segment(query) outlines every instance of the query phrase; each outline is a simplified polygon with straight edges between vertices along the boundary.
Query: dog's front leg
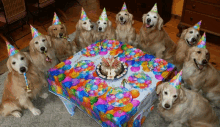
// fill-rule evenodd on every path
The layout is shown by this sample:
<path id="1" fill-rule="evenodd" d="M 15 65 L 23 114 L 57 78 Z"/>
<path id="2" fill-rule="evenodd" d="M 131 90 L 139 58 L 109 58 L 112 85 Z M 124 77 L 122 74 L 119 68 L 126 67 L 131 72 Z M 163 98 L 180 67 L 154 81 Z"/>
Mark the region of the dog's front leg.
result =
<path id="1" fill-rule="evenodd" d="M 30 99 L 29 98 L 25 96 L 21 96 L 19 100 L 20 104 L 26 109 L 29 109 L 32 113 L 34 115 L 40 115 L 41 113 L 41 111 L 35 107 L 34 106 Z"/>

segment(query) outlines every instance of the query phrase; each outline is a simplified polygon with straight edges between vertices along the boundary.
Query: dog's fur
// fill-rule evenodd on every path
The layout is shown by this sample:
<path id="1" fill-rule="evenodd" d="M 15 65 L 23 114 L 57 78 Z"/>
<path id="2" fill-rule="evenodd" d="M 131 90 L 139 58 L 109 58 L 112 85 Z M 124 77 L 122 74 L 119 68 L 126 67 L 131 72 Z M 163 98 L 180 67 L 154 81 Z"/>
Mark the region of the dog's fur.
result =
<path id="1" fill-rule="evenodd" d="M 191 27 L 187 29 L 186 29 L 183 31 L 179 40 L 177 43 L 177 48 L 175 56 L 174 63 L 179 71 L 180 70 L 181 70 L 183 66 L 184 59 L 185 59 L 189 48 L 193 46 L 197 45 L 198 42 L 201 37 L 198 30 L 197 30 L 192 27 Z"/>
<path id="2" fill-rule="evenodd" d="M 137 43 L 135 42 L 136 38 L 136 32 L 134 27 L 133 26 L 134 21 L 133 20 L 133 15 L 131 14 L 127 11 L 122 10 L 122 11 L 119 12 L 116 16 L 116 21 L 115 21 L 117 26 L 116 27 L 116 39 L 119 41 L 126 43 L 135 47 L 137 47 Z"/>
<path id="3" fill-rule="evenodd" d="M 139 48 L 148 53 L 154 55 L 158 58 L 162 58 L 168 61 L 169 62 L 173 63 L 174 56 L 176 51 L 176 45 L 171 39 L 168 34 L 167 34 L 163 28 L 163 20 L 158 13 L 152 12 L 151 11 L 146 14 L 144 14 L 142 18 L 143 20 L 143 24 L 140 30 L 140 38 L 138 39 L 137 40 L 139 44 Z"/>
<path id="4" fill-rule="evenodd" d="M 52 44 L 55 49 L 57 58 L 60 60 L 58 61 L 62 61 L 73 55 L 78 51 L 77 47 L 75 43 L 75 41 L 68 41 L 68 35 L 66 27 L 64 24 L 60 24 L 58 25 L 51 25 L 48 29 L 48 35 L 52 37 L 51 38 Z"/>
<path id="5" fill-rule="evenodd" d="M 218 71 L 210 64 L 212 63 L 208 63 L 209 59 L 209 53 L 207 49 L 204 49 L 196 47 L 193 47 L 189 49 L 188 52 L 187 56 L 184 62 L 183 69 L 183 79 L 186 86 L 187 87 L 191 88 L 194 91 L 199 92 L 201 89 L 203 93 L 204 93 L 206 98 L 217 107 L 220 107 L 220 75 Z"/>
<path id="6" fill-rule="evenodd" d="M 94 24 L 90 21 L 92 20 L 88 19 L 84 21 L 80 20 L 77 22 L 76 27 L 76 32 L 75 41 L 79 50 L 80 50 L 92 44 L 94 40 L 94 32 L 93 28 L 94 30 Z"/>
<path id="7" fill-rule="evenodd" d="M 94 34 L 94 40 L 96 41 L 108 39 L 108 40 L 110 39 L 114 39 L 116 38 L 115 31 L 116 30 L 112 27 L 112 23 L 109 19 L 108 21 L 99 20 L 95 23 L 97 24 L 97 29 Z"/>
<path id="8" fill-rule="evenodd" d="M 33 65 L 33 64 L 28 53 L 26 53 L 20 52 L 12 56 L 10 56 L 7 62 L 7 66 L 9 70 L 9 73 L 4 83 L 4 89 L 2 98 L 2 102 L 0 106 L 0 111 L 3 116 L 12 115 L 16 117 L 21 117 L 22 108 L 28 109 L 35 115 L 40 115 L 41 111 L 34 106 L 31 101 L 31 100 L 35 98 L 41 93 L 41 89 L 43 86 L 47 86 L 47 82 L 43 75 L 44 75 L 43 72 L 39 71 L 37 67 Z M 23 74 L 25 72 L 26 72 L 28 83 L 29 89 L 32 91 L 28 92 L 27 93 L 25 80 Z M 41 98 L 42 97 L 46 98 L 48 96 L 47 93 L 41 94 Z M 25 70 L 21 71 L 21 68 L 25 68 Z M 12 63 L 15 62 L 14 64 Z"/>
<path id="9" fill-rule="evenodd" d="M 31 40 L 29 45 L 30 55 L 33 62 L 33 64 L 39 68 L 39 70 L 43 71 L 45 73 L 51 68 L 55 66 L 55 65 L 59 63 L 57 57 L 55 55 L 55 51 L 53 47 L 52 46 L 50 37 L 46 35 L 41 35 Z M 52 60 L 51 62 L 47 61 L 46 60 L 46 54 L 45 56 L 44 51 L 46 51 L 47 56 Z M 41 50 L 42 47 L 46 48 L 45 49 L 45 50 Z"/>
<path id="10" fill-rule="evenodd" d="M 214 111 L 210 105 L 208 101 L 199 94 L 193 91 L 188 90 L 184 88 L 177 89 L 171 85 L 167 82 L 165 82 L 158 86 L 157 87 L 156 91 L 159 96 L 158 110 L 160 114 L 164 117 L 166 121 L 171 121 L 169 127 L 181 127 L 185 125 L 192 127 L 217 127 L 219 124 L 219 120 Z"/>

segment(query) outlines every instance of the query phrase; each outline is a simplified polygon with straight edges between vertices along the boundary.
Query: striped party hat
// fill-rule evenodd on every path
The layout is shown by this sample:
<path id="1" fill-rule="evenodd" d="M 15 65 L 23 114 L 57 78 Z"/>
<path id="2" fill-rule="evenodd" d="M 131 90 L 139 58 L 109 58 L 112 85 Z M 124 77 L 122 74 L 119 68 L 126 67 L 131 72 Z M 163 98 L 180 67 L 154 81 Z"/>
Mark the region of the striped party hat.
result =
<path id="1" fill-rule="evenodd" d="M 60 25 L 61 23 L 56 13 L 54 11 L 53 23 L 51 24 L 56 25 Z"/>
<path id="2" fill-rule="evenodd" d="M 39 33 L 31 24 L 30 26 L 31 28 L 32 38 L 35 38 L 41 35 L 41 33 Z"/>
<path id="3" fill-rule="evenodd" d="M 204 36 L 202 36 L 197 45 L 198 48 L 204 48 L 205 50 L 206 46 L 206 36 L 205 31 L 203 35 Z"/>
<path id="4" fill-rule="evenodd" d="M 11 45 L 7 40 L 6 43 L 8 54 L 10 56 L 12 56 L 19 52 L 19 50 L 15 49 L 15 47 Z"/>
<path id="5" fill-rule="evenodd" d="M 153 12 L 158 13 L 157 7 L 157 3 L 155 3 L 155 4 L 151 10 Z"/>
<path id="6" fill-rule="evenodd" d="M 201 20 L 193 26 L 195 29 L 200 30 L 200 28 L 202 20 Z"/>
<path id="7" fill-rule="evenodd" d="M 176 88 L 176 89 L 180 89 L 181 85 L 182 77 L 182 69 L 180 72 L 169 81 L 169 84 Z"/>
<path id="8" fill-rule="evenodd" d="M 124 3 L 121 10 L 123 11 L 127 11 L 127 8 L 125 2 Z"/>
<path id="9" fill-rule="evenodd" d="M 108 20 L 106 10 L 105 8 L 104 8 L 102 13 L 99 18 L 99 20 L 109 21 Z"/>
<path id="10" fill-rule="evenodd" d="M 83 8 L 82 8 L 80 20 L 84 21 L 88 19 L 89 19 L 86 14 L 86 13 Z"/>

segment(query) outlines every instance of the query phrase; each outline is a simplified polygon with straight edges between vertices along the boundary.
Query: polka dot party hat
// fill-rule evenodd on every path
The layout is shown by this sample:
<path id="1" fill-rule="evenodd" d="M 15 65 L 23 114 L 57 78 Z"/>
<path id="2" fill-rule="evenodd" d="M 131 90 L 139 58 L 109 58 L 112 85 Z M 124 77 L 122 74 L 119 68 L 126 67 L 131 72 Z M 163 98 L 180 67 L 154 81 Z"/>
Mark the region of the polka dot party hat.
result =
<path id="1" fill-rule="evenodd" d="M 155 3 L 155 4 L 151 10 L 153 12 L 158 13 L 157 7 L 157 3 Z"/>
<path id="2" fill-rule="evenodd" d="M 56 13 L 54 11 L 53 23 L 51 24 L 56 25 L 60 25 L 61 23 Z"/>
<path id="3" fill-rule="evenodd" d="M 32 38 L 35 38 L 41 35 L 41 33 L 40 33 L 35 29 L 37 28 L 34 28 L 31 24 L 30 26 L 31 28 Z"/>
<path id="4" fill-rule="evenodd" d="M 123 11 L 127 11 L 127 8 L 125 2 L 124 3 L 121 10 Z"/>
<path id="5" fill-rule="evenodd" d="M 198 48 L 204 48 L 205 50 L 206 46 L 206 36 L 205 31 L 203 35 L 204 36 L 202 36 L 197 45 Z"/>
<path id="6" fill-rule="evenodd" d="M 182 69 L 180 72 L 169 81 L 169 84 L 176 88 L 176 89 L 180 89 L 181 85 L 182 77 Z"/>
<path id="7" fill-rule="evenodd" d="M 200 28 L 202 20 L 201 19 L 198 23 L 193 26 L 195 29 L 200 30 Z"/>
<path id="8" fill-rule="evenodd" d="M 19 52 L 19 50 L 15 49 L 15 47 L 11 45 L 7 40 L 6 42 L 7 49 L 8 51 L 8 55 L 11 56 L 12 56 Z"/>
<path id="9" fill-rule="evenodd" d="M 89 19 L 86 14 L 86 13 L 82 7 L 81 15 L 80 19 L 83 21 L 87 20 L 88 19 Z"/>
<path id="10" fill-rule="evenodd" d="M 106 10 L 105 8 L 104 8 L 102 13 L 99 18 L 99 20 L 109 21 L 108 20 Z"/>

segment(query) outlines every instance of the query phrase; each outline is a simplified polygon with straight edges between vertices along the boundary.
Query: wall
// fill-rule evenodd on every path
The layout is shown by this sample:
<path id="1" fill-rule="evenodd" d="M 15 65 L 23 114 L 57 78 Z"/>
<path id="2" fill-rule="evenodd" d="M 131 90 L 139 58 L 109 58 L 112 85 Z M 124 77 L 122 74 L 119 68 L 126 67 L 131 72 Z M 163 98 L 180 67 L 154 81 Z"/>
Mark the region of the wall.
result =
<path id="1" fill-rule="evenodd" d="M 182 14 L 182 12 L 184 0 L 173 0 L 172 10 L 172 14 L 181 16 Z"/>

